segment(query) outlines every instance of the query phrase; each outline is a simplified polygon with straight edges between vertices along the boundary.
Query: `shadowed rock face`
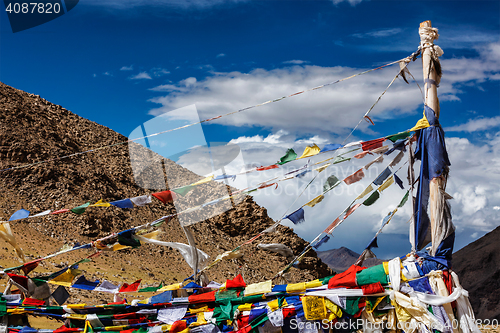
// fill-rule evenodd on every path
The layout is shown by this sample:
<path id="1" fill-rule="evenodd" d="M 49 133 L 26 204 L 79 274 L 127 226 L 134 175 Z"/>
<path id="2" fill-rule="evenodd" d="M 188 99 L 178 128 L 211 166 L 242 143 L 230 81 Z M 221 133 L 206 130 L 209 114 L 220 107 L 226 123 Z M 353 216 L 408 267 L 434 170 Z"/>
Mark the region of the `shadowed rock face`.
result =
<path id="1" fill-rule="evenodd" d="M 462 286 L 469 291 L 469 298 L 477 318 L 484 319 L 495 319 L 500 320 L 500 226 L 496 229 L 458 251 L 453 256 L 453 269 L 459 276 Z"/>
<path id="2" fill-rule="evenodd" d="M 333 270 L 338 273 L 342 272 L 346 270 L 352 265 L 356 262 L 360 255 L 357 253 L 345 247 L 342 247 L 338 249 L 334 249 L 326 251 L 318 251 L 318 257 L 325 263 Z M 382 263 L 383 261 L 379 259 L 375 258 L 371 258 L 364 261 L 363 266 L 370 267 Z"/>
<path id="3" fill-rule="evenodd" d="M 127 143 L 77 156 L 36 165 L 26 168 L 0 172 L 0 210 L 2 219 L 7 218 L 18 209 L 23 208 L 35 213 L 50 209 L 72 208 L 88 202 L 94 203 L 100 199 L 111 201 L 152 193 L 156 190 L 145 190 L 136 185 L 130 163 L 129 148 Z M 37 96 L 21 91 L 0 83 L 0 169 L 3 169 L 126 141 L 126 137 L 103 126 L 78 116 Z M 83 215 L 68 213 L 24 220 L 21 229 L 38 237 L 39 241 L 59 244 L 79 242 L 84 243 L 99 237 L 145 223 L 176 211 L 176 206 L 153 199 L 152 204 L 132 209 L 90 207 Z M 218 255 L 235 247 L 271 225 L 274 221 L 268 217 L 266 209 L 256 204 L 250 196 L 243 196 L 236 202 L 228 200 L 223 203 L 224 207 L 215 205 L 205 212 L 206 220 L 189 227 L 196 238 L 198 248 L 209 254 L 212 260 Z M 282 243 L 291 248 L 295 256 L 308 244 L 287 227 L 279 226 L 277 230 L 242 248 L 245 255 L 240 259 L 224 261 L 207 272 L 208 279 L 222 282 L 241 272 L 246 281 L 252 283 L 271 278 L 288 263 L 284 257 L 256 248 L 257 243 Z M 171 283 L 191 275 L 191 270 L 175 250 L 144 245 L 137 249 L 107 253 L 109 268 L 134 265 L 135 259 L 140 258 L 137 264 L 146 272 L 151 283 L 160 282 Z M 167 159 L 163 158 L 135 143 L 136 147 L 134 158 L 154 156 L 161 161 L 168 174 L 176 176 L 166 180 L 167 186 L 178 187 L 203 178 Z M 331 271 L 316 255 L 315 251 L 310 251 L 297 269 L 293 268 L 285 277 L 290 282 L 306 281 L 330 275 Z M 215 181 L 200 186 L 183 197 L 183 205 L 200 204 L 202 194 L 205 201 L 226 195 L 232 189 Z M 161 240 L 188 243 L 176 217 L 162 227 Z M 32 246 L 33 259 L 49 253 L 37 253 L 36 246 L 20 241 L 25 250 Z M 148 177 L 149 170 L 146 166 L 139 176 Z M 100 277 L 121 282 L 119 277 L 105 276 Z M 7 253 L 11 249 L 3 248 L 0 252 Z M 81 265 L 84 271 L 92 269 Z M 19 232 L 18 223 L 13 226 Z"/>

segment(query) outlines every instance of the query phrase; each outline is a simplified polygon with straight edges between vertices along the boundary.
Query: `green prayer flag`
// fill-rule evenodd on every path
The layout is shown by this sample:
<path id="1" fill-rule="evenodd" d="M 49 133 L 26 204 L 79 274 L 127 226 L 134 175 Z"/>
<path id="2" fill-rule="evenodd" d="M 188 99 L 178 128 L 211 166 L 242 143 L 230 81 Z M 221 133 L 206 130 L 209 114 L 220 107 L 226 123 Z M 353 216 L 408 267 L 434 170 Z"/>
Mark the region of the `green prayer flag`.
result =
<path id="1" fill-rule="evenodd" d="M 330 275 L 332 276 L 329 276 L 319 279 L 322 283 L 323 285 L 328 284 L 329 280 L 335 275 Z"/>
<path id="2" fill-rule="evenodd" d="M 161 284 L 157 287 L 146 287 L 138 290 L 138 292 L 152 292 L 156 291 L 161 288 L 162 288 L 162 284 Z"/>
<path id="3" fill-rule="evenodd" d="M 349 158 L 341 156 L 336 156 L 333 162 L 331 163 L 334 164 L 340 163 L 346 161 L 348 161 L 352 158 Z"/>
<path id="4" fill-rule="evenodd" d="M 326 192 L 337 186 L 340 182 L 338 178 L 334 175 L 330 175 L 332 176 L 329 176 L 323 186 L 323 192 Z"/>
<path id="5" fill-rule="evenodd" d="M 3 316 L 7 314 L 7 311 L 6 300 L 2 300 L 4 299 L 0 300 L 0 316 Z"/>
<path id="6" fill-rule="evenodd" d="M 410 132 L 408 131 L 406 132 L 402 132 L 392 135 L 386 137 L 386 139 L 387 139 L 393 142 L 393 143 L 397 141 L 397 140 L 404 139 L 410 136 Z"/>
<path id="7" fill-rule="evenodd" d="M 194 188 L 195 188 L 195 186 L 189 185 L 179 188 L 171 190 L 176 193 L 182 195 L 180 196 L 184 196 L 190 191 Z"/>
<path id="8" fill-rule="evenodd" d="M 140 327 L 138 330 L 133 331 L 133 333 L 147 333 L 148 331 L 148 329 L 144 327 Z"/>
<path id="9" fill-rule="evenodd" d="M 407 202 L 409 195 L 409 191 L 407 191 L 405 195 L 399 204 L 398 207 L 399 208 L 403 207 L 406 202 Z"/>
<path id="10" fill-rule="evenodd" d="M 376 191 L 362 203 L 364 204 L 362 205 L 369 206 L 376 202 L 380 196 L 379 192 L 377 191 Z"/>
<path id="11" fill-rule="evenodd" d="M 279 162 L 277 162 L 277 164 L 282 165 L 291 161 L 295 160 L 297 157 L 297 155 L 292 148 L 291 148 L 287 150 L 286 154 L 282 157 L 281 157 Z"/>
<path id="12" fill-rule="evenodd" d="M 363 270 L 356 273 L 356 282 L 358 286 L 362 286 L 370 284 L 379 282 L 383 285 L 388 285 L 388 279 L 382 264 L 378 264 L 380 265 L 373 266 Z"/>
<path id="13" fill-rule="evenodd" d="M 76 214 L 80 214 L 84 213 L 87 208 L 91 203 L 89 202 L 86 203 L 77 207 L 71 209 L 70 211 Z"/>

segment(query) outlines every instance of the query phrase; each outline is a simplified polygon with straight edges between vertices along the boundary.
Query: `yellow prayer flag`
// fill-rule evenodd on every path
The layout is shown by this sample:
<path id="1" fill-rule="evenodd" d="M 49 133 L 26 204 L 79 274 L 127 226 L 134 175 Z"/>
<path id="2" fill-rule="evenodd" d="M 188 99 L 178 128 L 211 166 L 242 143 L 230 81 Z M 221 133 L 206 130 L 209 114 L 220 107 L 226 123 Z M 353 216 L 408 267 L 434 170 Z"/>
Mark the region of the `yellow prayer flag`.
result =
<path id="1" fill-rule="evenodd" d="M 83 303 L 79 303 L 81 304 L 71 304 L 65 305 L 68 307 L 66 308 L 73 309 L 85 309 L 83 308 L 87 305 Z"/>
<path id="2" fill-rule="evenodd" d="M 132 248 L 130 246 L 124 245 L 117 243 L 115 243 L 112 248 L 112 251 L 117 251 L 128 248 Z"/>
<path id="3" fill-rule="evenodd" d="M 70 287 L 73 280 L 75 276 L 81 274 L 80 270 L 73 269 L 69 269 L 65 271 L 65 272 L 51 280 L 48 281 L 48 283 L 60 285 L 67 287 Z"/>
<path id="4" fill-rule="evenodd" d="M 0 238 L 4 239 L 4 240 L 12 246 L 13 246 L 19 258 L 24 262 L 25 262 L 24 258 L 24 254 L 22 250 L 18 245 L 14 236 L 11 230 L 10 225 L 8 222 L 2 222 L 4 223 L 0 223 Z"/>
<path id="5" fill-rule="evenodd" d="M 197 316 L 197 320 L 196 322 L 192 322 L 189 326 L 190 327 L 195 327 L 207 324 L 207 321 L 205 320 L 204 313 L 198 313 Z"/>
<path id="6" fill-rule="evenodd" d="M 385 261 L 381 264 L 383 264 L 384 271 L 386 275 L 389 275 L 389 265 L 388 267 L 389 262 L 387 261 Z"/>
<path id="7" fill-rule="evenodd" d="M 99 201 L 93 204 L 89 205 L 89 207 L 110 207 L 111 205 L 110 203 L 106 202 L 101 199 Z"/>
<path id="8" fill-rule="evenodd" d="M 279 307 L 279 299 L 275 299 L 267 303 L 267 308 L 268 306 L 270 310 L 273 311 L 277 310 Z M 288 306 L 288 304 L 285 299 L 282 304 L 282 307 L 284 307 Z"/>
<path id="9" fill-rule="evenodd" d="M 331 165 L 331 163 L 328 163 L 324 165 L 315 169 L 316 171 L 321 172 L 325 170 L 325 169 Z"/>
<path id="10" fill-rule="evenodd" d="M 325 298 L 325 304 L 326 308 L 330 311 L 329 318 L 328 318 L 330 322 L 336 318 L 341 318 L 342 316 L 342 311 L 340 307 L 327 298 Z"/>
<path id="11" fill-rule="evenodd" d="M 320 152 L 320 148 L 315 144 L 313 144 L 311 145 L 306 147 L 301 157 L 298 158 L 300 159 L 316 155 L 317 154 Z"/>
<path id="12" fill-rule="evenodd" d="M 289 293 L 299 292 L 303 292 L 306 290 L 305 283 L 296 283 L 294 284 L 288 284 L 286 288 L 286 292 Z"/>
<path id="13" fill-rule="evenodd" d="M 242 304 L 238 306 L 238 310 L 241 312 L 246 311 L 251 311 L 252 305 L 252 303 L 244 303 L 246 304 Z"/>
<path id="14" fill-rule="evenodd" d="M 251 284 L 246 287 L 244 291 L 244 295 L 246 296 L 269 293 L 272 291 L 272 282 L 273 281 L 269 280 L 263 282 Z"/>
<path id="15" fill-rule="evenodd" d="M 423 118 L 422 118 L 419 120 L 418 121 L 414 127 L 409 130 L 410 131 L 414 131 L 425 128 L 430 126 L 430 125 L 424 113 Z"/>
<path id="16" fill-rule="evenodd" d="M 371 184 L 361 193 L 361 194 L 357 196 L 355 200 L 361 199 L 362 198 L 366 195 L 372 191 L 373 191 L 373 188 Z"/>
<path id="17" fill-rule="evenodd" d="M 209 306 L 205 305 L 204 306 L 192 308 L 193 309 L 188 309 L 188 311 L 192 314 L 207 312 L 208 311 L 208 307 Z"/>
<path id="18" fill-rule="evenodd" d="M 182 283 L 178 283 L 176 284 L 168 285 L 163 287 L 156 291 L 160 292 L 172 290 L 177 290 L 181 288 L 182 287 Z"/>
<path id="19" fill-rule="evenodd" d="M 87 315 L 85 314 L 74 314 L 68 313 L 70 314 L 66 314 L 66 318 L 78 320 L 86 320 Z"/>
<path id="20" fill-rule="evenodd" d="M 311 296 L 304 296 L 302 299 L 302 303 L 306 320 L 319 320 L 326 319 L 327 317 L 325 302 L 323 297 Z"/>
<path id="21" fill-rule="evenodd" d="M 206 183 L 211 181 L 214 177 L 214 175 L 210 175 L 212 176 L 209 176 L 201 180 L 191 184 L 191 186 L 194 186 Z"/>
<path id="22" fill-rule="evenodd" d="M 394 177 L 392 176 L 386 180 L 378 189 L 379 192 L 381 192 L 388 188 L 390 186 L 394 183 Z"/>
<path id="23" fill-rule="evenodd" d="M 128 325 L 122 325 L 118 326 L 109 326 L 105 327 L 105 330 L 108 331 L 121 331 L 126 329 L 127 327 L 128 329 Z"/>
<path id="24" fill-rule="evenodd" d="M 306 289 L 308 289 L 322 286 L 324 284 L 318 279 L 308 282 L 306 282 L 305 285 Z"/>
<path id="25" fill-rule="evenodd" d="M 324 195 L 320 195 L 318 196 L 307 203 L 305 205 L 310 207 L 314 207 L 315 205 L 319 203 L 324 199 Z"/>

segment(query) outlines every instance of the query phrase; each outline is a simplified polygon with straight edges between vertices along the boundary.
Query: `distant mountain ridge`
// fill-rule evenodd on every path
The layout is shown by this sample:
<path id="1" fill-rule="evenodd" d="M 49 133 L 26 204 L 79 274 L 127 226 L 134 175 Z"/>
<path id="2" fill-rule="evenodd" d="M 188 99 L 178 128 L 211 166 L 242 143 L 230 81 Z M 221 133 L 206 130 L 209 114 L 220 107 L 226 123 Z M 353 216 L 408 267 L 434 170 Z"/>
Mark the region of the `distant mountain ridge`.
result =
<path id="1" fill-rule="evenodd" d="M 317 251 L 318 257 L 325 263 L 334 271 L 338 273 L 344 271 L 356 262 L 360 255 L 357 253 L 345 247 L 341 247 L 341 248 L 324 251 Z M 363 266 L 370 267 L 381 263 L 384 261 L 376 258 L 371 258 L 364 261 Z"/>

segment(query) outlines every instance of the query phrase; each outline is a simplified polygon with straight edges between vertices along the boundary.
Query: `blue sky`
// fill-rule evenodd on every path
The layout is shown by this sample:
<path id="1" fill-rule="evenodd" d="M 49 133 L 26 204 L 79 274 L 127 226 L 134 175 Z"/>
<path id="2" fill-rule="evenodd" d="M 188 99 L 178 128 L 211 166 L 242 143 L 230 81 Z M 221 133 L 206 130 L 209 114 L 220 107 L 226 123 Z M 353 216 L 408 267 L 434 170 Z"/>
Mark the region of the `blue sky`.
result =
<path id="1" fill-rule="evenodd" d="M 439 91 L 441 102 L 441 123 L 446 130 L 452 163 L 449 191 L 454 197 L 453 209 L 457 233 L 457 248 L 462 247 L 500 224 L 500 174 L 500 153 L 497 145 L 500 141 L 500 1 L 332 1 L 156 0 L 82 0 L 74 9 L 57 19 L 37 27 L 13 34 L 4 11 L 0 15 L 0 80 L 8 85 L 39 95 L 80 115 L 128 136 L 142 124 L 163 113 L 195 104 L 200 118 L 211 117 L 338 79 L 410 55 L 419 46 L 418 25 L 429 18 L 440 31 L 440 39 L 436 42 L 445 52 L 442 58 L 444 76 Z M 203 145 L 207 142 L 232 142 L 240 146 L 246 163 L 273 164 L 290 146 L 301 150 L 309 143 L 341 142 L 395 75 L 398 69 L 393 66 L 346 82 L 222 119 L 159 139 Z M 399 79 L 372 112 L 376 126 L 362 125 L 350 140 L 366 140 L 408 129 L 419 119 L 422 108 L 420 92 L 415 84 L 407 85 Z M 372 207 L 339 228 L 338 235 L 324 249 L 342 246 L 361 252 L 373 235 L 375 227 L 399 195 L 394 189 L 377 207 Z M 294 228 L 303 237 L 310 240 L 340 213 L 350 198 L 343 194 L 306 212 L 307 224 Z M 409 210 L 408 206 L 390 230 L 383 234 L 377 254 L 383 258 L 407 252 L 406 230 Z M 295 199 L 294 195 L 266 192 L 255 196 L 258 203 L 268 208 L 269 214 L 276 220 Z M 170 125 L 192 121 L 193 115 L 171 113 Z M 422 71 L 419 60 L 409 66 L 413 75 L 421 83 Z M 202 174 L 195 162 L 186 157 L 183 165 Z M 191 136 L 202 129 L 205 136 Z"/>

